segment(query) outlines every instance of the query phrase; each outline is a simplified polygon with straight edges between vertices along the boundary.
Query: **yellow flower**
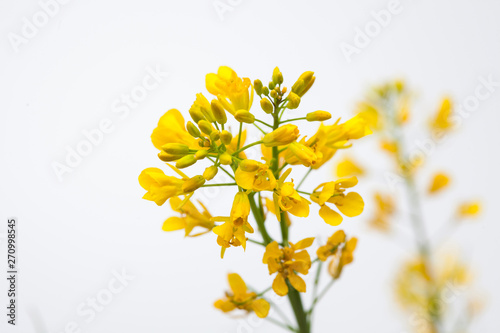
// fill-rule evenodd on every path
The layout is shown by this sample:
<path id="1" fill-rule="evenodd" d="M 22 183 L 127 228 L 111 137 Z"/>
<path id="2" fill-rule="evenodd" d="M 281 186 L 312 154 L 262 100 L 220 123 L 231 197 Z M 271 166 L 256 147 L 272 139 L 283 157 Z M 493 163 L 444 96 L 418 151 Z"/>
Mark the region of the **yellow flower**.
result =
<path id="1" fill-rule="evenodd" d="M 366 102 L 360 102 L 357 107 L 356 113 L 366 121 L 369 125 L 369 126 L 375 130 L 379 130 L 383 128 L 384 124 L 383 123 L 384 118 L 380 114 L 379 109 L 370 103 Z"/>
<path id="2" fill-rule="evenodd" d="M 280 146 L 289 144 L 297 139 L 299 135 L 299 131 L 297 125 L 288 124 L 282 126 L 271 132 L 266 134 L 263 139 L 263 144 L 268 147 Z"/>
<path id="3" fill-rule="evenodd" d="M 228 281 L 232 292 L 226 292 L 226 297 L 222 299 L 217 300 L 214 304 L 215 307 L 226 313 L 234 310 L 235 309 L 240 309 L 249 312 L 253 311 L 260 318 L 266 318 L 269 312 L 270 305 L 267 301 L 261 298 L 254 292 L 249 292 L 243 279 L 237 273 L 228 274 Z"/>
<path id="4" fill-rule="evenodd" d="M 218 235 L 217 242 L 222 248 L 221 257 L 223 257 L 226 248 L 233 246 L 242 246 L 246 250 L 246 237 L 245 232 L 253 233 L 254 231 L 248 220 L 248 216 L 250 213 L 250 205 L 248 195 L 244 192 L 239 192 L 235 195 L 232 207 L 231 212 L 229 217 L 216 217 L 212 218 L 212 221 L 224 222 L 223 224 L 213 228 L 213 232 Z"/>
<path id="5" fill-rule="evenodd" d="M 381 231 L 388 231 L 390 227 L 389 219 L 393 214 L 395 209 L 394 199 L 389 195 L 385 195 L 381 193 L 375 193 L 374 197 L 376 205 L 375 212 L 373 216 L 370 221 L 370 224 L 372 227 Z"/>
<path id="6" fill-rule="evenodd" d="M 280 211 L 288 212 L 293 215 L 299 217 L 307 217 L 309 214 L 309 208 L 310 202 L 306 199 L 299 195 L 297 191 L 294 188 L 293 182 L 285 182 L 285 180 L 290 173 L 292 169 L 291 168 L 284 172 L 278 181 L 273 196 L 275 207 L 275 211 L 278 206 Z M 280 220 L 280 214 L 277 214 L 278 220 Z"/>
<path id="7" fill-rule="evenodd" d="M 355 192 L 344 193 L 347 188 L 351 188 L 357 184 L 357 177 L 351 177 L 349 178 L 339 179 L 339 180 L 321 184 L 315 189 L 311 195 L 311 200 L 317 203 L 321 206 L 319 213 L 326 223 L 335 226 L 339 225 L 343 219 L 341 215 L 326 205 L 327 202 L 333 204 L 345 215 L 349 217 L 359 216 L 364 208 L 364 204 L 363 200 L 359 194 Z"/>
<path id="8" fill-rule="evenodd" d="M 171 208 L 175 211 L 181 213 L 180 217 L 175 216 L 167 219 L 164 223 L 162 229 L 164 231 L 172 231 L 184 229 L 185 231 L 185 236 L 196 237 L 209 231 L 214 227 L 214 223 L 211 220 L 212 217 L 204 205 L 200 202 L 198 202 L 202 207 L 203 211 L 199 211 L 189 199 L 185 203 L 178 197 L 172 197 L 170 201 Z M 195 227 L 199 227 L 207 229 L 207 231 L 194 235 L 190 235 L 192 231 Z"/>
<path id="9" fill-rule="evenodd" d="M 440 107 L 433 119 L 431 121 L 430 126 L 432 130 L 445 131 L 449 130 L 454 124 L 449 120 L 452 114 L 452 104 L 449 98 L 445 98 L 442 102 Z"/>
<path id="10" fill-rule="evenodd" d="M 170 176 L 165 175 L 163 171 L 157 168 L 148 168 L 143 170 L 139 176 L 139 184 L 148 192 L 143 197 L 143 199 L 153 201 L 160 206 L 164 204 L 169 198 L 183 194 L 184 192 L 182 187 L 185 181 L 185 180 Z"/>
<path id="11" fill-rule="evenodd" d="M 357 238 L 353 237 L 346 242 L 344 244 L 340 252 L 335 253 L 334 258 L 330 262 L 328 266 L 328 271 L 332 277 L 332 278 L 337 279 L 339 278 L 343 270 L 343 266 L 350 264 L 353 260 L 353 253 L 356 248 L 357 244 Z"/>
<path id="12" fill-rule="evenodd" d="M 349 158 L 344 158 L 342 161 L 337 164 L 336 173 L 338 177 L 357 176 L 363 175 L 364 174 L 364 170 L 351 159 Z"/>
<path id="13" fill-rule="evenodd" d="M 345 240 L 346 236 L 344 231 L 342 230 L 337 230 L 333 235 L 328 238 L 327 242 L 328 243 L 324 245 L 319 247 L 317 251 L 317 255 L 318 259 L 322 261 L 326 261 L 329 256 L 334 255 L 337 251 L 338 247 L 343 243 L 345 242 Z"/>
<path id="14" fill-rule="evenodd" d="M 304 249 L 312 245 L 314 238 L 306 238 L 295 244 L 291 243 L 289 247 L 280 248 L 277 242 L 275 241 L 267 245 L 263 258 L 263 263 L 268 265 L 269 273 L 271 275 L 277 273 L 272 285 L 273 290 L 280 296 L 284 296 L 288 294 L 288 288 L 286 280 L 299 292 L 306 292 L 306 285 L 303 279 L 295 273 L 307 274 L 311 265 L 311 260 L 308 252 Z"/>
<path id="15" fill-rule="evenodd" d="M 431 194 L 434 194 L 440 191 L 448 186 L 450 180 L 447 174 L 443 173 L 438 173 L 434 175 L 432 182 L 429 187 L 427 191 Z"/>
<path id="16" fill-rule="evenodd" d="M 333 148 L 338 148 L 345 147 L 345 144 L 350 140 L 359 139 L 367 135 L 372 134 L 372 132 L 368 125 L 367 121 L 361 116 L 359 114 L 342 124 L 337 124 L 331 125 L 327 133 L 327 140 L 326 145 L 327 145 Z"/>
<path id="17" fill-rule="evenodd" d="M 168 143 L 179 143 L 184 144 L 194 149 L 199 149 L 199 147 L 196 139 L 189 134 L 186 129 L 184 119 L 181 113 L 176 109 L 171 109 L 164 114 L 160 119 L 157 126 L 153 131 L 151 135 L 151 139 L 153 144 L 157 149 L 161 150 L 162 146 Z"/>
<path id="18" fill-rule="evenodd" d="M 287 147 L 285 154 L 285 159 L 288 164 L 294 165 L 301 164 L 307 167 L 311 167 L 311 166 L 315 165 L 318 159 L 316 155 L 312 149 L 302 143 L 296 142 L 291 142 Z"/>
<path id="19" fill-rule="evenodd" d="M 252 171 L 244 171 L 240 166 L 235 172 L 235 179 L 237 184 L 244 189 L 251 190 L 256 192 L 261 191 L 272 191 L 276 186 L 276 180 L 268 164 L 258 163 L 260 162 L 255 161 L 257 164 L 257 169 Z"/>
<path id="20" fill-rule="evenodd" d="M 333 157 L 337 150 L 326 145 L 329 131 L 336 125 L 331 125 L 327 126 L 321 123 L 316 133 L 307 141 L 303 138 L 300 142 L 311 148 L 315 154 L 317 158 L 316 162 L 311 166 L 313 169 L 317 169 L 327 162 Z"/>
<path id="21" fill-rule="evenodd" d="M 481 206 L 480 202 L 474 201 L 470 201 L 472 202 L 465 202 L 461 204 L 458 208 L 457 214 L 459 218 L 468 218 L 477 217 L 481 211 Z"/>
<path id="22" fill-rule="evenodd" d="M 249 111 L 253 100 L 253 91 L 250 79 L 248 78 L 239 78 L 235 71 L 226 66 L 221 66 L 218 70 L 217 74 L 211 73 L 206 75 L 206 87 L 209 92 L 218 98 L 221 103 L 227 111 L 234 115 L 236 111 L 241 110 Z"/>
<path id="23" fill-rule="evenodd" d="M 196 94 L 196 99 L 189 110 L 192 119 L 197 123 L 201 120 L 205 120 L 211 123 L 215 122 L 215 118 L 212 112 L 211 105 L 207 98 L 201 93 Z"/>

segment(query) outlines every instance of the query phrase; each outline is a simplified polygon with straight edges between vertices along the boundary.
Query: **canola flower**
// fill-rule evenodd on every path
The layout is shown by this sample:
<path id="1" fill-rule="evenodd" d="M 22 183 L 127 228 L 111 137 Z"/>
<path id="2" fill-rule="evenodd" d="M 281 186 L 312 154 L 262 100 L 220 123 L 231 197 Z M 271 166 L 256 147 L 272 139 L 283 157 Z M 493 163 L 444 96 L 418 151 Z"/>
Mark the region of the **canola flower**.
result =
<path id="1" fill-rule="evenodd" d="M 443 239 L 442 232 L 438 232 L 438 239 L 431 238 L 428 232 L 428 224 L 440 222 L 434 220 L 427 222 L 423 210 L 428 200 L 438 200 L 438 194 L 443 194 L 450 188 L 452 181 L 450 175 L 443 171 L 434 172 L 426 182 L 424 187 L 420 186 L 421 170 L 425 169 L 427 156 L 414 157 L 405 142 L 405 130 L 411 119 L 411 102 L 414 95 L 402 81 L 395 81 L 373 88 L 359 104 L 356 113 L 374 128 L 380 143 L 380 147 L 393 163 L 391 174 L 396 175 L 397 183 L 404 191 L 403 197 L 407 198 L 408 216 L 402 216 L 397 207 L 404 206 L 400 201 L 400 196 L 382 192 L 377 190 L 374 194 L 374 211 L 369 219 L 369 223 L 373 228 L 387 233 L 393 230 L 396 223 L 404 223 L 405 217 L 409 222 L 414 235 L 416 253 L 403 263 L 395 279 L 395 296 L 402 308 L 410 314 L 418 314 L 419 318 L 411 328 L 417 333 L 465 332 L 465 328 L 477 313 L 477 307 L 470 306 L 460 315 L 467 320 L 461 323 L 462 327 L 451 327 L 450 314 L 454 312 L 447 298 L 451 288 L 470 288 L 471 272 L 456 253 L 439 259 L 436 254 Z M 453 113 L 453 104 L 449 98 L 444 98 L 429 121 L 426 135 L 431 138 L 440 137 L 454 130 L 452 119 Z M 449 235 L 459 222 L 476 218 L 481 212 L 481 202 L 469 200 L 461 203 L 450 209 L 450 221 L 442 223 L 445 237 Z M 337 172 L 346 176 L 353 176 L 357 170 L 369 169 L 357 164 L 342 162 L 337 165 Z M 331 249 L 340 242 L 341 236 L 337 236 L 329 242 Z M 473 304 L 474 296 L 465 303 Z M 464 294 L 462 300 L 469 296 Z"/>
<path id="2" fill-rule="evenodd" d="M 147 168 L 139 175 L 139 182 L 146 192 L 142 198 L 155 202 L 159 207 L 169 201 L 172 210 L 178 215 L 169 217 L 163 224 L 164 232 L 183 230 L 186 237 L 213 236 L 215 245 L 220 247 L 222 259 L 230 248 L 246 248 L 249 243 L 266 248 L 262 262 L 274 277 L 270 287 L 259 293 L 249 290 L 239 275 L 233 272 L 227 276 L 231 290 L 224 298 L 214 303 L 215 307 L 223 312 L 244 311 L 266 319 L 270 311 L 270 304 L 266 299 L 266 293 L 272 290 L 278 295 L 288 297 L 296 322 L 291 323 L 270 319 L 272 323 L 294 332 L 311 333 L 311 318 L 315 305 L 328 289 L 317 295 L 323 255 L 312 260 L 308 251 L 315 238 L 306 238 L 292 243 L 290 231 L 293 227 L 292 219 L 311 217 L 312 207 L 319 208 L 319 215 L 328 225 L 337 226 L 344 220 L 342 216 L 355 217 L 362 213 L 364 206 L 363 198 L 353 190 L 358 181 L 355 177 L 328 180 L 306 190 L 301 188 L 310 173 L 320 168 L 333 158 L 338 150 L 350 148 L 354 141 L 372 133 L 368 122 L 361 114 L 342 122 L 338 119 L 330 124 L 324 124 L 333 117 L 328 111 L 322 110 L 303 112 L 299 111 L 301 102 L 315 82 L 315 74 L 310 71 L 304 72 L 289 89 L 285 86 L 283 75 L 277 66 L 273 71 L 271 81 L 265 86 L 261 80 L 241 77 L 232 69 L 222 65 L 216 72 L 205 75 L 207 93 L 197 93 L 187 113 L 191 119 L 186 121 L 182 113 L 176 109 L 170 109 L 161 117 L 151 136 L 152 143 L 158 150 L 159 160 L 168 166 L 169 174 L 158 168 Z M 232 203 L 230 210 L 216 213 L 207 209 L 208 203 L 198 202 L 200 209 L 193 203 L 196 193 L 206 187 L 228 187 L 224 195 L 231 193 Z M 343 240 L 327 254 L 333 258 L 328 269 L 333 281 L 338 279 L 343 267 L 352 262 L 357 239 Z M 307 275 L 317 262 L 312 304 L 306 308 L 301 294 L 308 290 L 303 276 Z M 301 124 L 316 121 L 319 125 L 317 132 L 308 138 L 301 134 Z M 261 158 L 247 159 L 248 150 L 260 148 Z M 247 143 L 248 130 L 258 131 L 260 139 Z M 273 224 L 279 225 L 280 235 L 271 235 L 267 228 Z M 223 173 L 233 181 L 220 183 L 218 173 Z M 253 110 L 254 97 L 261 100 Z M 298 183 L 293 178 L 298 176 L 303 176 Z M 294 117 L 290 117 L 290 110 L 294 110 Z M 197 174 L 193 174 L 189 169 L 195 169 Z M 325 246 L 331 247 L 331 239 Z M 306 223 L 315 223 L 313 218 Z"/>

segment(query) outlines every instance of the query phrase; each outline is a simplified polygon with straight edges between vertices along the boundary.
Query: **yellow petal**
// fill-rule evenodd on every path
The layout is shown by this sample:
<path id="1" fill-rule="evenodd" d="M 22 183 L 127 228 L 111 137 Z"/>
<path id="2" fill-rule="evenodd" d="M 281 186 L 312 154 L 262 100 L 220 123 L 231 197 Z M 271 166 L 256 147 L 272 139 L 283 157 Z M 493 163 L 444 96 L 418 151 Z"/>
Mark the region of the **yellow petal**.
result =
<path id="1" fill-rule="evenodd" d="M 241 187 L 248 190 L 253 188 L 256 172 L 248 172 L 244 171 L 239 168 L 238 168 L 235 173 L 235 179 L 237 184 Z"/>
<path id="2" fill-rule="evenodd" d="M 280 296 L 284 296 L 288 294 L 288 287 L 283 276 L 283 275 L 278 273 L 276 277 L 273 282 L 272 287 L 276 294 L 277 294 Z"/>
<path id="3" fill-rule="evenodd" d="M 214 304 L 214 307 L 223 311 L 224 312 L 228 312 L 234 310 L 236 307 L 236 305 L 228 300 L 224 300 L 220 299 L 221 300 L 217 300 Z"/>
<path id="4" fill-rule="evenodd" d="M 272 258 L 276 258 L 280 256 L 281 256 L 281 251 L 277 242 L 278 241 L 273 241 L 266 246 L 266 250 L 263 257 L 263 262 L 264 264 L 268 264 L 269 259 Z"/>
<path id="5" fill-rule="evenodd" d="M 230 273 L 232 274 L 228 274 L 228 280 L 230 287 L 233 292 L 234 296 L 237 297 L 240 295 L 245 294 L 247 290 L 247 287 L 243 279 L 236 273 Z"/>
<path id="6" fill-rule="evenodd" d="M 180 217 L 169 217 L 164 223 L 162 227 L 162 230 L 167 232 L 172 231 L 184 229 L 185 225 L 185 219 Z"/>
<path id="7" fill-rule="evenodd" d="M 334 203 L 341 212 L 348 217 L 352 217 L 357 216 L 361 214 L 364 208 L 364 202 L 362 198 L 358 193 L 354 192 L 350 192 L 344 197 L 334 197 L 328 201 Z"/>
<path id="8" fill-rule="evenodd" d="M 450 181 L 449 177 L 446 174 L 442 173 L 438 173 L 434 175 L 432 182 L 428 188 L 428 192 L 432 194 L 440 191 L 448 186 Z"/>
<path id="9" fill-rule="evenodd" d="M 319 211 L 319 215 L 323 218 L 325 222 L 333 226 L 337 226 L 341 223 L 343 219 L 341 215 L 324 204 L 320 209 Z"/>
<path id="10" fill-rule="evenodd" d="M 301 292 L 306 292 L 306 284 L 304 280 L 300 277 L 294 273 L 290 273 L 292 274 L 289 274 L 288 279 L 293 287 L 298 291 Z"/>
<path id="11" fill-rule="evenodd" d="M 313 244 L 315 238 L 313 237 L 309 237 L 311 238 L 306 238 L 298 242 L 293 246 L 295 250 L 305 249 Z"/>
<path id="12" fill-rule="evenodd" d="M 270 309 L 270 305 L 266 300 L 262 299 L 258 299 L 253 302 L 251 306 L 256 315 L 260 318 L 266 318 L 268 314 Z"/>

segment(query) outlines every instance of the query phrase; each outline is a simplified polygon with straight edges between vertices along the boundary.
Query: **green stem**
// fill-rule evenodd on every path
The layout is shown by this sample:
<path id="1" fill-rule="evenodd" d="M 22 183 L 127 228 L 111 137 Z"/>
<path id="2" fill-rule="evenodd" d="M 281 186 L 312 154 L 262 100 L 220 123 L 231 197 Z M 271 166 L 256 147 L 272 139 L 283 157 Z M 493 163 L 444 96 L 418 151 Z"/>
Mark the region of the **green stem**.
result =
<path id="1" fill-rule="evenodd" d="M 262 124 L 271 128 L 273 128 L 273 126 L 268 124 L 265 122 L 256 118 L 255 117 L 255 121 L 256 121 Z"/>
<path id="2" fill-rule="evenodd" d="M 255 198 L 254 197 L 255 193 L 253 193 L 248 196 L 250 204 L 251 209 L 258 226 L 260 232 L 263 238 L 263 245 L 266 246 L 273 241 L 267 231 L 264 223 L 264 219 L 260 211 L 255 202 Z"/>
<path id="3" fill-rule="evenodd" d="M 300 294 L 290 283 L 288 280 L 286 282 L 289 288 L 288 297 L 292 307 L 295 316 L 297 321 L 298 328 L 299 333 L 310 333 L 307 317 L 306 313 L 303 306 Z"/>
<path id="4" fill-rule="evenodd" d="M 309 175 L 313 169 L 311 168 L 309 168 L 309 169 L 302 179 L 297 186 L 296 188 L 297 192 L 301 186 Z"/>
<path id="5" fill-rule="evenodd" d="M 216 184 L 207 184 L 200 186 L 203 187 L 209 187 L 226 186 L 235 186 L 238 184 L 236 183 L 218 183 Z"/>
<path id="6" fill-rule="evenodd" d="M 282 121 L 280 121 L 280 125 L 281 124 L 294 121 L 302 120 L 306 120 L 306 117 L 302 117 L 298 118 L 295 118 Z"/>
<path id="7" fill-rule="evenodd" d="M 256 142 L 249 144 L 248 145 L 243 147 L 239 149 L 231 155 L 237 156 L 240 152 L 241 152 L 251 147 L 262 143 L 262 141 L 256 141 Z"/>

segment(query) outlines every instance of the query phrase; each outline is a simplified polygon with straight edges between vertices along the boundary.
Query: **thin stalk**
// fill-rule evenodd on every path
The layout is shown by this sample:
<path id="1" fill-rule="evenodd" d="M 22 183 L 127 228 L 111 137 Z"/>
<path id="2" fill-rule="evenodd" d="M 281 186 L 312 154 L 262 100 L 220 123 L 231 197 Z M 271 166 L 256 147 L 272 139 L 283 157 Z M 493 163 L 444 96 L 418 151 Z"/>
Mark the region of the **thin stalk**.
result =
<path id="1" fill-rule="evenodd" d="M 309 168 L 309 169 L 304 176 L 297 186 L 296 188 L 297 192 L 301 186 L 309 175 L 313 169 L 311 168 Z"/>
<path id="2" fill-rule="evenodd" d="M 235 186 L 238 184 L 236 183 L 219 183 L 217 184 L 207 184 L 200 186 L 203 187 L 209 187 L 226 186 Z"/>
<path id="3" fill-rule="evenodd" d="M 255 202 L 254 193 L 253 193 L 248 196 L 252 213 L 253 214 L 258 226 L 260 232 L 263 238 L 263 245 L 267 246 L 267 245 L 273 241 L 269 234 L 268 233 L 265 226 L 263 216 L 262 216 L 260 211 Z"/>
<path id="4" fill-rule="evenodd" d="M 249 144 L 239 149 L 231 155 L 237 156 L 240 152 L 241 152 L 251 147 L 262 143 L 262 141 L 256 141 L 256 142 Z"/>
<path id="5" fill-rule="evenodd" d="M 306 117 L 302 117 L 298 118 L 295 118 L 282 121 L 280 121 L 280 125 L 281 124 L 294 121 L 302 120 L 306 120 Z"/>

